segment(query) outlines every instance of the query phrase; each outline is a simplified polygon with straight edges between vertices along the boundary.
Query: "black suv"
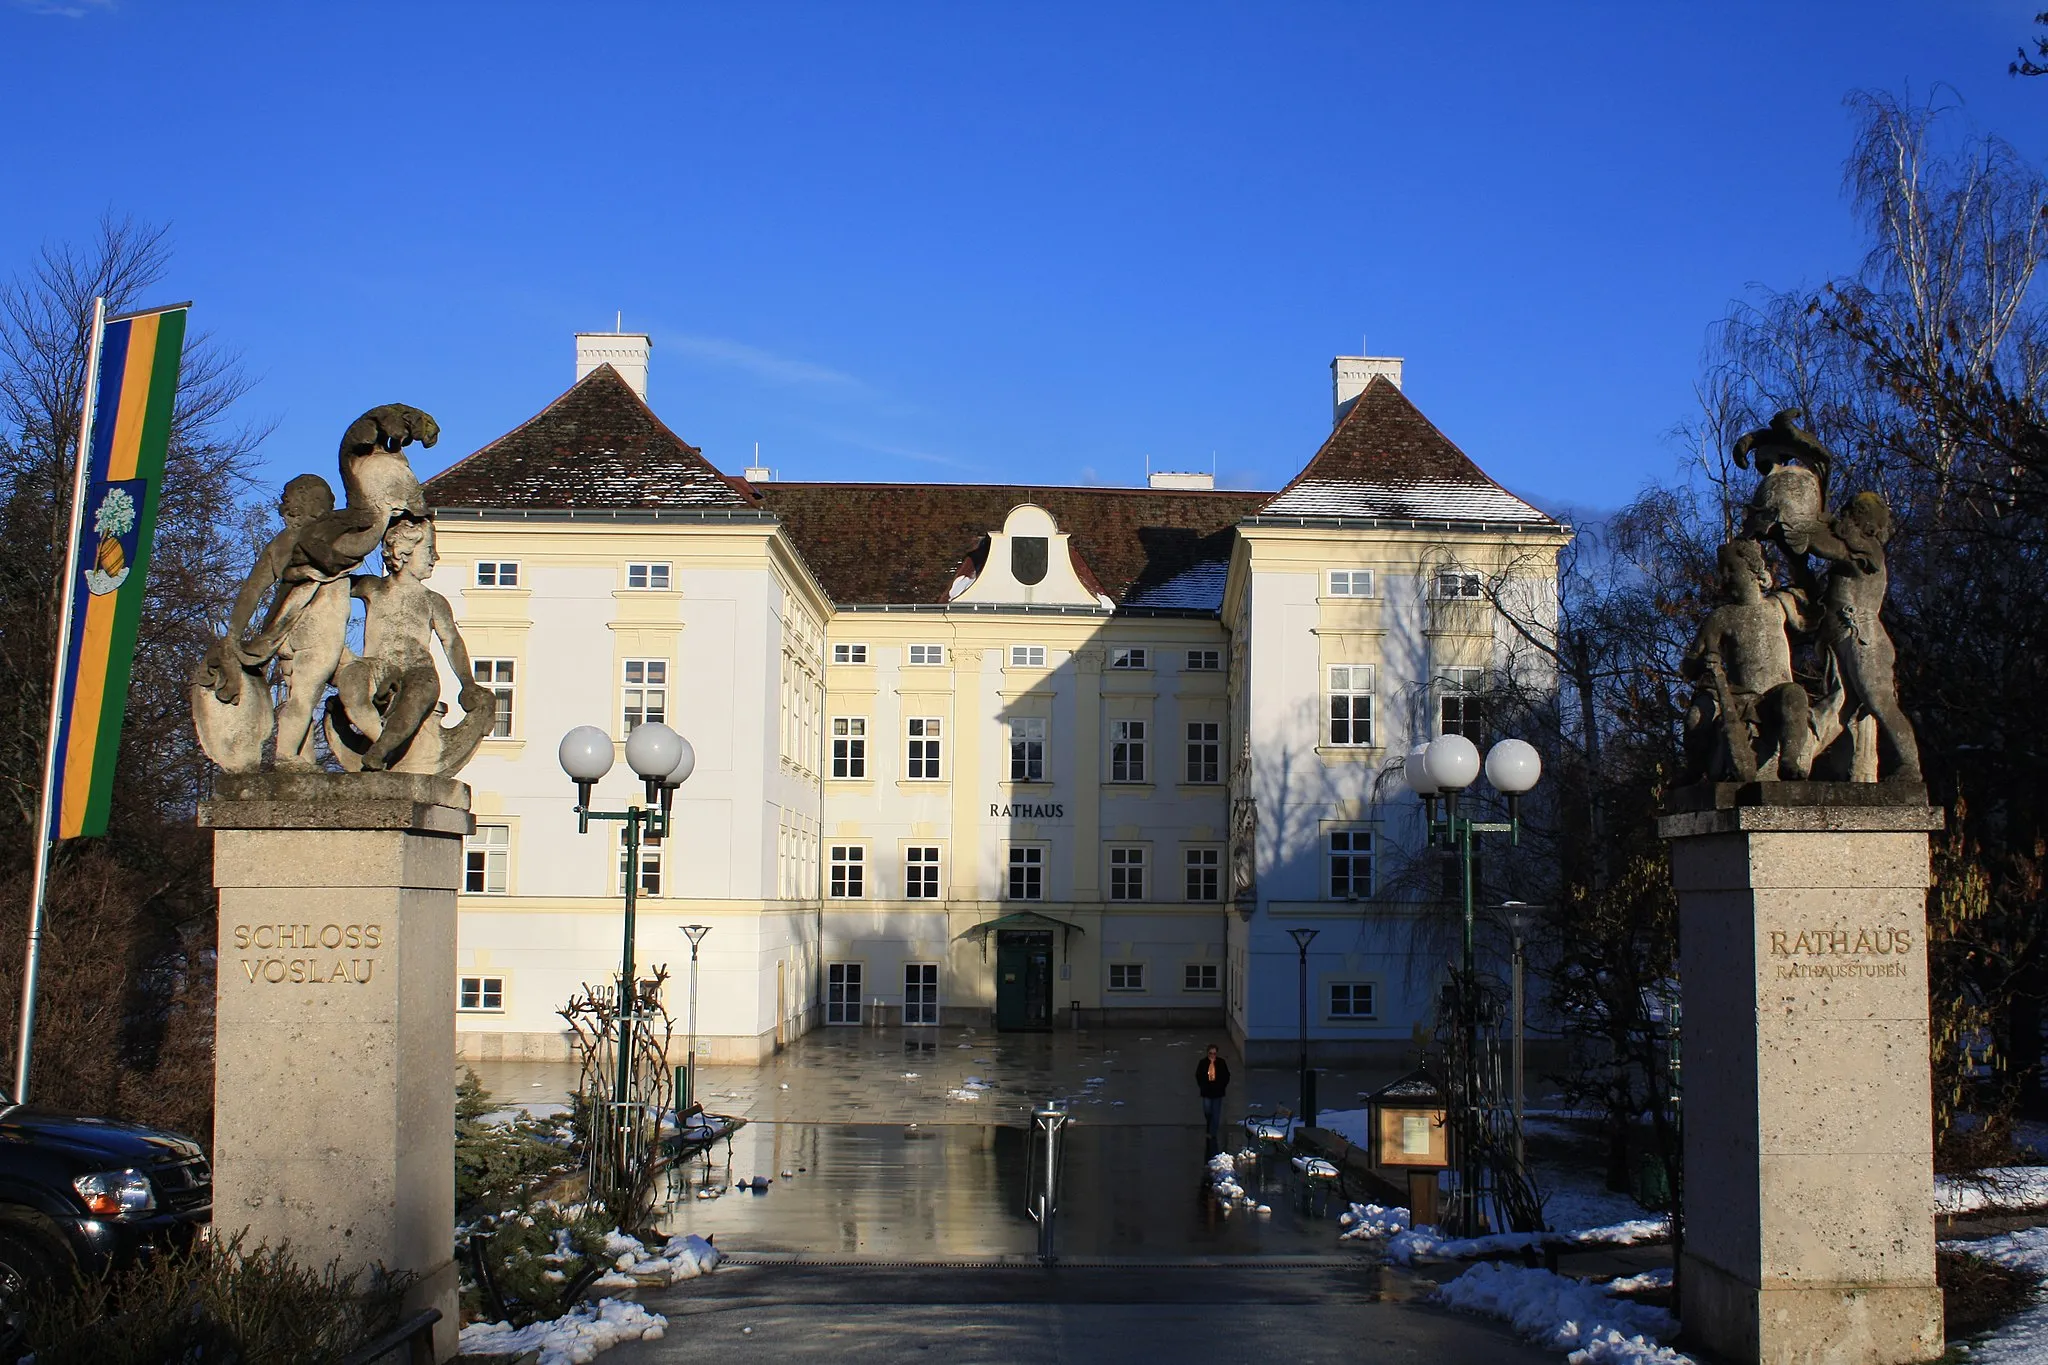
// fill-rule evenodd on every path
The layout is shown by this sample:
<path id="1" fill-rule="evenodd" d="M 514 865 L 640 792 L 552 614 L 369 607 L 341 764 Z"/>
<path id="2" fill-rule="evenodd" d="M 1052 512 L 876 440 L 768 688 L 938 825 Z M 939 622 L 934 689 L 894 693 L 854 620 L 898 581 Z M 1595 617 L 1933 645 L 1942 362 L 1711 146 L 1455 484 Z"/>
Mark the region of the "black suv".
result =
<path id="1" fill-rule="evenodd" d="M 15 1104 L 0 1095 L 0 1345 L 16 1335 L 20 1298 L 34 1284 L 67 1283 L 74 1269 L 93 1276 L 123 1267 L 162 1248 L 189 1246 L 211 1218 L 212 1174 L 201 1146 L 186 1137 L 132 1123 L 55 1113 Z"/>

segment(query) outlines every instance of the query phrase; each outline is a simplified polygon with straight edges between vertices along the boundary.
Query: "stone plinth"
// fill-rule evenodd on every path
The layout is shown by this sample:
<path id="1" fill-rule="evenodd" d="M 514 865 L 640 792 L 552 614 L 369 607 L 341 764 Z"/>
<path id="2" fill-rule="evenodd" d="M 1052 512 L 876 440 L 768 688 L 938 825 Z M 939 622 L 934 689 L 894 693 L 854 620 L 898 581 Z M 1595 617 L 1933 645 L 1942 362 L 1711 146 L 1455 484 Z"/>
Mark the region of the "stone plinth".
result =
<path id="1" fill-rule="evenodd" d="M 470 831 L 469 789 L 450 778 L 377 773 L 224 775 L 215 800 L 200 805 L 200 825 L 215 829 L 215 881 L 219 894 L 214 1216 L 223 1235 L 246 1228 L 248 1242 L 290 1243 L 301 1262 L 317 1267 L 339 1256 L 345 1271 L 381 1264 L 421 1276 L 407 1309 L 439 1307 L 436 1359 L 453 1357 L 457 1330 L 457 1269 L 453 1259 L 453 1124 L 456 898 L 462 872 L 462 837 Z"/>
<path id="2" fill-rule="evenodd" d="M 1755 782 L 1695 788 L 1674 794 L 1673 809 L 1661 821 L 1679 902 L 1684 1002 L 1684 1245 L 1680 1271 L 1680 1309 L 1687 1338 L 1734 1361 L 1894 1363 L 1933 1360 L 1944 1350 L 1942 1305 L 1935 1279 L 1925 898 L 1929 877 L 1928 833 L 1942 824 L 1919 786 Z"/>

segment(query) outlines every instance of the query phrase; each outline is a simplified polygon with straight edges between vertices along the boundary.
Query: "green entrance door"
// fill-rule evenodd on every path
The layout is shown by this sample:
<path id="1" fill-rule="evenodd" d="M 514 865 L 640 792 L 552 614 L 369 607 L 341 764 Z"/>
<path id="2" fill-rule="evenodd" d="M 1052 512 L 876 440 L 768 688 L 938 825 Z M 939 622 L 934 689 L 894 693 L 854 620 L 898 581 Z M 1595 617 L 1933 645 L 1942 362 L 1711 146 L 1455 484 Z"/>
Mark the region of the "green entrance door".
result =
<path id="1" fill-rule="evenodd" d="M 1001 930 L 997 936 L 997 960 L 996 1023 L 999 1030 L 1040 1031 L 1050 1030 L 1052 1018 L 1052 935 L 1050 931 Z"/>

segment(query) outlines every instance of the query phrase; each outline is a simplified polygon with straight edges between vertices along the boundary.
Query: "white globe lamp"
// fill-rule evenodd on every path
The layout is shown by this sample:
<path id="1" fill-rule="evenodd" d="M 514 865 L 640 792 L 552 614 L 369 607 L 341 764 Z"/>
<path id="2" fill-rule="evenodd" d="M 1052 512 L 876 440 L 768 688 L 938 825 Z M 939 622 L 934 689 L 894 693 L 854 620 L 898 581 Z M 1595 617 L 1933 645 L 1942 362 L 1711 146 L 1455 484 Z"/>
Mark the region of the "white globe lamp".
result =
<path id="1" fill-rule="evenodd" d="M 626 741 L 625 752 L 629 766 L 645 783 L 648 803 L 652 804 L 658 800 L 661 786 L 680 757 L 681 737 L 663 723 L 649 722 L 636 726 Z"/>
<path id="2" fill-rule="evenodd" d="M 562 768 L 578 787 L 578 808 L 588 808 L 592 786 L 609 772 L 614 760 L 613 743 L 609 735 L 595 726 L 584 725 L 575 727 L 565 734 L 558 748 L 558 759 Z"/>
<path id="3" fill-rule="evenodd" d="M 1417 745 L 1409 751 L 1404 762 L 1403 773 L 1410 790 L 1420 797 L 1430 798 L 1438 794 L 1438 785 L 1428 774 L 1426 764 L 1427 745 Z"/>
<path id="4" fill-rule="evenodd" d="M 1503 740 L 1494 745 L 1486 756 L 1484 768 L 1488 782 L 1498 791 L 1507 796 L 1519 796 L 1533 789 L 1541 778 L 1541 758 L 1534 746 L 1524 741 L 1512 738 Z"/>
<path id="5" fill-rule="evenodd" d="M 1444 734 L 1432 741 L 1425 753 L 1424 768 L 1430 780 L 1444 793 L 1456 793 L 1471 785 L 1479 774 L 1481 765 L 1479 753 L 1471 741 L 1460 735 Z"/>

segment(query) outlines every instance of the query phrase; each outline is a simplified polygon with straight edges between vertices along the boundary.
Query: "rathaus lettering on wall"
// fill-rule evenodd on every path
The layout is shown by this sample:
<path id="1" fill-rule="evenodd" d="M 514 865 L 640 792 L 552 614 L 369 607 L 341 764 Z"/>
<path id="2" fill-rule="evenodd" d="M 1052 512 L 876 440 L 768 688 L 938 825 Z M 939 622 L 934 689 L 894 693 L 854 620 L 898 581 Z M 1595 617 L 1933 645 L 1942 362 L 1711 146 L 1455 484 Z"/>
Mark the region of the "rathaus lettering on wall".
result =
<path id="1" fill-rule="evenodd" d="M 1026 804 L 1008 804 L 991 802 L 990 807 L 990 818 L 1028 819 L 1064 819 L 1064 807 L 1062 803 Z"/>

